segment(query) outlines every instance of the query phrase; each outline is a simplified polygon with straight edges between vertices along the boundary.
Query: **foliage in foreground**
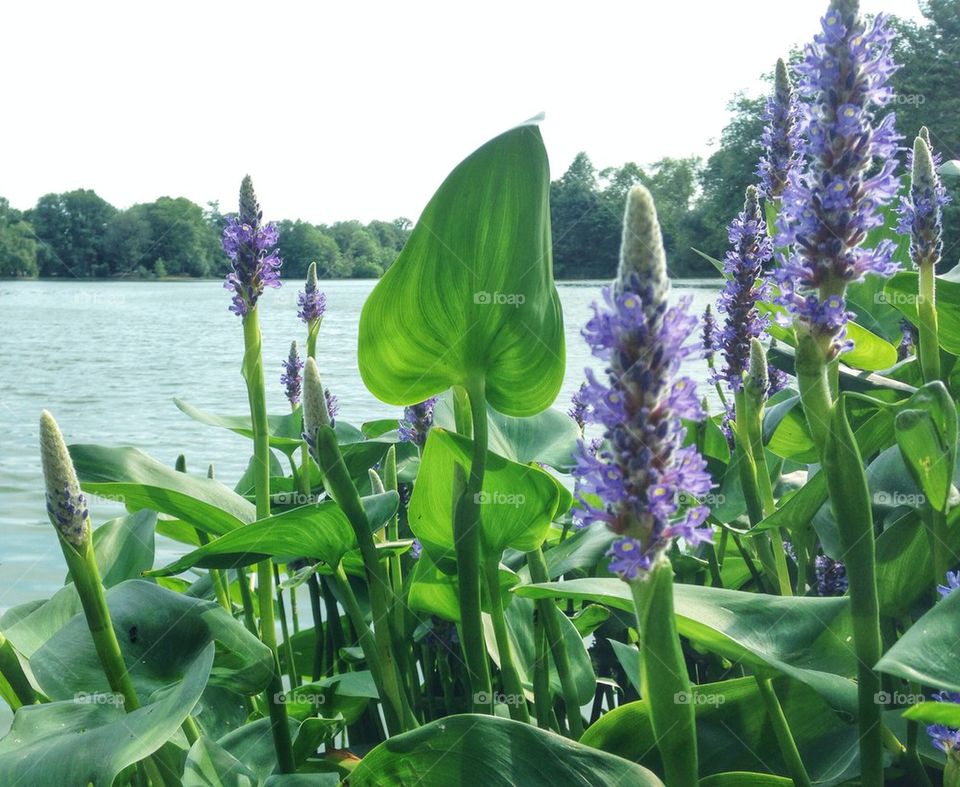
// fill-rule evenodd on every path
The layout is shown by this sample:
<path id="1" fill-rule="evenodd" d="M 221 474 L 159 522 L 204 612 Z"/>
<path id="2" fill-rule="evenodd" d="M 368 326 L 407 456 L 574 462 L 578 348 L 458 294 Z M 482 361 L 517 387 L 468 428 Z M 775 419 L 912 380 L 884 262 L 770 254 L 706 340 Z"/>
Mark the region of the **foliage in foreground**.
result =
<path id="1" fill-rule="evenodd" d="M 277 228 L 265 223 L 248 177 L 221 239 L 232 267 L 225 283 L 244 340 L 239 358 L 250 406 L 245 416 L 225 416 L 176 402 L 187 417 L 252 439 L 249 469 L 232 488 L 206 473 L 165 466 L 134 448 L 66 444 L 52 414 L 41 416 L 41 447 L 50 519 L 69 567 L 68 582 L 49 599 L 17 606 L 0 617 L 0 694 L 15 712 L 12 730 L 0 743 L 0 783 L 26 785 L 618 784 L 717 785 L 960 783 L 960 586 L 956 475 L 960 288 L 952 275 L 934 275 L 942 252 L 943 171 L 924 128 L 913 143 L 909 178 L 895 175 L 895 130 L 877 111 L 889 101 L 890 37 L 883 21 L 864 25 L 851 0 L 834 0 L 794 84 L 782 61 L 769 107 L 759 188 L 751 186 L 729 232 L 722 296 L 699 330 L 686 302 L 670 300 L 664 248 L 652 196 L 642 185 L 627 192 L 619 270 L 582 332 L 602 368 L 589 373 L 569 415 L 551 408 L 564 376 L 564 320 L 552 279 L 547 158 L 535 121 L 507 131 L 463 160 L 440 186 L 400 255 L 364 305 L 357 353 L 364 384 L 383 401 L 405 408 L 402 419 L 346 424 L 321 379 L 324 301 L 313 266 L 298 304 L 305 331 L 305 363 L 295 342 L 283 367 L 290 412 L 267 413 L 259 315 L 263 288 L 281 286 Z M 708 414 L 682 364 L 704 353 L 723 412 Z M 129 514 L 93 529 L 86 505 L 90 495 L 124 501 Z M 154 565 L 156 534 L 184 544 L 184 555 L 167 566 Z"/>

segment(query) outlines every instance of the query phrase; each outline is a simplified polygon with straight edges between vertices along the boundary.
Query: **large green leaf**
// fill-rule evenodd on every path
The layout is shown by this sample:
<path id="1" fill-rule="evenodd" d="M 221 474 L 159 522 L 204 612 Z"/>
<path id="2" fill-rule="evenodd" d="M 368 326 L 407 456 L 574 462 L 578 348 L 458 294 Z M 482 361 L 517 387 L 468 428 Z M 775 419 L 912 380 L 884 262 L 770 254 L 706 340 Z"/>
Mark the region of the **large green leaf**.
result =
<path id="1" fill-rule="evenodd" d="M 568 509 L 573 497 L 551 476 L 536 466 L 520 464 L 488 452 L 480 503 L 482 536 L 485 550 L 498 556 L 508 546 L 521 551 L 531 551 L 542 544 L 553 519 Z M 410 528 L 437 561 L 452 557 L 454 552 L 453 522 L 454 514 L 454 467 L 459 464 L 468 475 L 472 456 L 472 441 L 440 428 L 432 428 L 429 434 L 409 509 Z"/>
<path id="2" fill-rule="evenodd" d="M 142 702 L 146 702 L 155 691 L 181 679 L 208 644 L 215 641 L 219 647 L 210 682 L 252 695 L 266 686 L 273 672 L 270 650 L 217 604 L 170 591 L 144 580 L 129 580 L 107 591 L 106 597 L 116 635 L 131 678 Z M 30 658 L 30 666 L 41 690 L 52 699 L 68 699 L 80 692 L 106 692 L 110 690 L 84 616 L 76 615 L 44 643 Z"/>
<path id="3" fill-rule="evenodd" d="M 365 756 L 350 777 L 350 787 L 398 787 L 423 785 L 428 774 L 430 785 L 483 785 L 487 787 L 513 787 L 517 785 L 662 785 L 661 781 L 651 772 L 637 764 L 526 724 L 492 716 L 465 714 L 444 718 L 407 733 L 388 739 Z"/>
<path id="4" fill-rule="evenodd" d="M 895 422 L 896 439 L 910 472 L 922 489 L 932 507 L 939 511 L 945 512 L 950 493 L 956 460 L 957 442 L 957 418 L 956 405 L 944 385 L 937 381 L 921 388 L 911 397 L 907 408 L 897 414 Z"/>
<path id="5" fill-rule="evenodd" d="M 550 231 L 548 161 L 539 130 L 532 121 L 504 133 L 478 149 L 455 168 L 429 202 L 403 250 L 365 302 L 359 325 L 359 367 L 365 384 L 380 400 L 400 406 L 419 402 L 454 385 L 483 380 L 488 402 L 498 411 L 515 416 L 532 416 L 553 404 L 562 383 L 566 363 L 561 305 L 553 283 Z"/>
<path id="6" fill-rule="evenodd" d="M 157 514 L 152 511 L 143 509 L 129 515 L 108 521 L 94 530 L 93 538 L 96 560 L 104 587 L 111 587 L 123 581 L 141 576 L 143 572 L 153 567 Z"/>
<path id="7" fill-rule="evenodd" d="M 522 464 L 536 461 L 550 466 L 563 472 L 570 472 L 573 466 L 573 453 L 580 435 L 576 424 L 570 416 L 557 409 L 550 408 L 534 416 L 521 418 L 504 415 L 488 406 L 488 448 L 492 452 Z M 443 395 L 434 410 L 434 425 L 456 432 L 456 427 L 451 395 Z"/>
<path id="8" fill-rule="evenodd" d="M 950 275 L 936 277 L 936 292 L 938 327 L 938 338 L 940 346 L 954 355 L 960 355 L 960 281 Z M 884 292 L 886 301 L 902 312 L 914 325 L 918 324 L 917 306 L 918 288 L 918 274 L 913 271 L 904 271 L 896 275 L 887 282 Z"/>
<path id="9" fill-rule="evenodd" d="M 513 652 L 524 687 L 533 698 L 534 663 L 536 656 L 534 620 L 535 608 L 532 600 L 516 596 L 505 610 L 506 621 L 513 645 Z M 583 639 L 574 624 L 566 615 L 560 614 L 558 618 L 579 703 L 584 706 L 594 698 L 597 678 Z M 551 655 L 549 662 L 549 678 L 552 692 L 556 697 L 561 695 L 561 682 Z M 495 640 L 492 624 L 485 620 L 488 646 L 492 657 L 495 651 Z M 500 661 L 497 657 L 495 661 L 499 665 Z"/>
<path id="10" fill-rule="evenodd" d="M 457 576 L 442 572 L 431 560 L 429 553 L 424 552 L 416 562 L 408 588 L 407 603 L 411 610 L 439 617 L 452 622 L 460 623 L 460 612 Z M 519 582 L 518 575 L 502 568 L 499 573 L 501 597 L 503 605 L 510 604 L 510 589 Z M 489 601 L 484 595 L 482 608 L 489 609 Z"/>
<path id="11" fill-rule="evenodd" d="M 916 622 L 887 652 L 876 665 L 877 670 L 921 684 L 960 693 L 960 672 L 957 668 L 957 644 L 960 640 L 960 592 L 953 592 L 939 602 Z"/>
<path id="12" fill-rule="evenodd" d="M 173 690 L 166 692 L 155 702 L 127 714 L 119 703 L 100 701 L 90 693 L 78 699 L 24 707 L 17 712 L 10 732 L 0 743 L 0 784 L 22 787 L 48 787 L 52 785 L 111 785 L 123 769 L 153 753 L 175 734 L 200 697 L 206 683 L 214 657 L 214 645 L 209 643 L 196 651 Z"/>
<path id="13" fill-rule="evenodd" d="M 90 445 L 71 445 L 69 449 L 84 491 L 122 502 L 130 512 L 145 508 L 177 517 L 207 532 L 221 534 L 253 521 L 255 517 L 255 506 L 217 481 L 205 478 L 196 478 L 168 467 L 134 448 Z"/>
<path id="14" fill-rule="evenodd" d="M 785 674 L 807 684 L 827 700 L 832 707 L 853 713 L 856 706 L 855 676 L 856 663 L 852 652 L 845 643 L 850 634 L 849 598 L 790 598 L 677 583 L 674 588 L 674 602 L 679 633 L 707 650 L 743 664 L 761 674 Z M 559 582 L 519 586 L 515 591 L 518 595 L 536 598 L 564 598 L 602 603 L 627 612 L 635 611 L 629 586 L 617 578 L 588 578 Z"/>
<path id="15" fill-rule="evenodd" d="M 691 700 L 696 714 L 699 761 L 703 777 L 724 772 L 763 768 L 778 773 L 787 772 L 755 678 L 747 677 L 693 687 Z M 794 681 L 779 678 L 774 685 L 795 741 L 814 782 L 834 783 L 855 773 L 857 732 L 854 726 L 843 722 L 812 689 Z M 659 773 L 662 768 L 646 701 L 641 700 L 622 705 L 606 713 L 586 730 L 580 742 L 639 763 Z M 730 785 L 751 784 L 747 782 L 729 781 Z"/>
<path id="16" fill-rule="evenodd" d="M 268 557 L 301 557 L 318 559 L 335 566 L 356 544 L 356 538 L 350 522 L 337 504 L 332 500 L 300 507 L 260 520 L 232 531 L 191 552 L 169 565 L 148 573 L 157 576 L 167 576 L 179 573 L 195 566 L 206 568 L 220 568 L 250 565 Z M 399 500 L 397 492 L 390 491 L 362 499 L 373 530 L 379 529 L 396 512 Z"/>
<path id="17" fill-rule="evenodd" d="M 300 407 L 290 413 L 282 415 L 268 415 L 268 422 L 271 446 L 287 451 L 299 448 L 302 444 L 302 415 Z M 224 416 L 199 409 L 175 397 L 174 403 L 182 412 L 194 420 L 207 425 L 223 428 L 252 439 L 253 432 L 249 415 L 233 416 Z"/>

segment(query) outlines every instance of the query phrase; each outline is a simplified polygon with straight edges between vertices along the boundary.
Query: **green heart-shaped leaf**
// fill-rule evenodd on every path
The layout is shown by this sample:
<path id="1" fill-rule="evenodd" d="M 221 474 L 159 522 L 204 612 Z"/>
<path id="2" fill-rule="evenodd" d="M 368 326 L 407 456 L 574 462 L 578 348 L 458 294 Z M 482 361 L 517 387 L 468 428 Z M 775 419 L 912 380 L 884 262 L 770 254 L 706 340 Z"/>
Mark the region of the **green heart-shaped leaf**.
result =
<path id="1" fill-rule="evenodd" d="M 219 645 L 211 679 L 212 684 L 225 686 L 236 692 L 251 694 L 265 688 L 273 672 L 270 650 L 215 603 L 173 592 L 143 580 L 130 580 L 111 588 L 105 595 L 124 661 L 141 701 L 146 702 L 155 691 L 181 679 L 209 642 L 215 641 Z M 30 658 L 30 666 L 40 688 L 52 699 L 68 699 L 80 692 L 106 692 L 110 690 L 84 616 L 76 615 L 44 643 Z"/>
<path id="2" fill-rule="evenodd" d="M 22 787 L 47 787 L 51 785 L 111 785 L 123 769 L 153 753 L 175 734 L 201 696 L 214 659 L 214 644 L 209 643 L 197 651 L 176 686 L 155 702 L 127 714 L 118 702 L 98 701 L 91 693 L 76 701 L 70 700 L 23 707 L 16 713 L 10 733 L 0 743 L 0 784 Z M 104 698 L 116 696 L 108 693 Z"/>
<path id="3" fill-rule="evenodd" d="M 148 573 L 154 576 L 168 576 L 179 573 L 195 566 L 206 568 L 229 568 L 250 565 L 268 557 L 301 557 L 318 559 L 335 566 L 356 546 L 355 534 L 347 517 L 334 501 L 328 500 L 319 504 L 303 506 L 263 519 L 230 532 L 191 552 L 169 565 Z M 394 490 L 362 499 L 372 530 L 380 529 L 396 511 L 400 497 Z"/>
<path id="4" fill-rule="evenodd" d="M 510 547 L 522 551 L 530 551 L 541 545 L 554 518 L 568 509 L 573 497 L 551 476 L 536 466 L 520 464 L 488 452 L 482 492 L 478 496 L 481 512 L 481 530 L 484 547 L 487 552 L 499 556 L 503 549 Z M 426 549 L 432 553 L 438 562 L 453 556 L 454 548 L 453 524 L 454 514 L 454 467 L 459 464 L 468 475 L 473 449 L 471 441 L 435 426 L 429 433 L 409 509 L 410 527 Z"/>
<path id="5" fill-rule="evenodd" d="M 349 779 L 352 787 L 411 785 L 422 784 L 425 774 L 429 774 L 429 783 L 439 785 L 484 785 L 488 787 L 512 787 L 516 785 L 631 785 L 637 787 L 662 784 L 653 773 L 637 764 L 526 724 L 492 716 L 466 714 L 443 718 L 412 731 L 389 739 L 375 748 L 361 760 Z"/>
<path id="6" fill-rule="evenodd" d="M 502 134 L 478 149 L 455 168 L 432 197 L 401 253 L 366 300 L 359 327 L 359 367 L 365 384 L 380 400 L 397 405 L 413 404 L 466 381 L 484 381 L 487 400 L 495 409 L 512 416 L 531 416 L 551 406 L 561 386 L 566 363 L 561 305 L 553 282 L 550 232 L 548 160 L 539 130 L 533 121 Z"/>

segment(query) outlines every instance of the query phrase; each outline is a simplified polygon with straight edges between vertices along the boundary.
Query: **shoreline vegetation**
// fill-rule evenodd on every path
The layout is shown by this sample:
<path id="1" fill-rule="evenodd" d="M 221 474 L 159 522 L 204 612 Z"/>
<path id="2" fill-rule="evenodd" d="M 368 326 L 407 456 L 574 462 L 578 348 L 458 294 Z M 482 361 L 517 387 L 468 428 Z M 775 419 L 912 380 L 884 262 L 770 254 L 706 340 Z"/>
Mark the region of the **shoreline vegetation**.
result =
<path id="1" fill-rule="evenodd" d="M 553 272 L 556 279 L 609 279 L 616 273 L 621 233 L 622 204 L 632 186 L 645 185 L 656 199 L 672 278 L 718 277 L 715 267 L 698 252 L 721 260 L 728 244 L 726 226 L 746 187 L 755 181 L 764 121 L 764 99 L 737 93 L 729 104 L 731 115 L 710 157 L 664 158 L 642 166 L 630 161 L 619 167 L 597 168 L 585 152 L 579 152 L 565 172 L 550 184 L 550 208 L 553 242 Z M 229 218 L 214 201 L 203 207 L 183 197 L 165 197 L 119 210 L 91 189 L 43 195 L 34 207 L 21 212 L 0 196 L 0 278 L 50 278 L 155 280 L 222 278 L 230 265 L 218 241 Z M 952 159 L 960 148 L 960 118 L 954 68 L 960 60 L 960 21 L 950 0 L 927 0 L 921 3 L 924 25 L 891 16 L 890 25 L 897 35 L 895 55 L 900 67 L 890 80 L 898 99 L 882 112 L 896 112 L 898 127 L 913 131 L 926 125 L 934 146 Z M 303 279 L 311 262 L 316 262 L 319 279 L 378 278 L 392 266 L 414 225 L 405 217 L 387 221 L 339 221 L 327 225 L 298 220 L 277 220 L 278 246 L 285 277 Z M 944 270 L 953 267 L 960 249 L 960 178 L 944 175 L 944 186 L 954 199 L 945 209 Z M 899 150 L 900 165 L 906 165 L 906 148 Z M 801 53 L 794 51 L 789 61 L 796 64 Z"/>

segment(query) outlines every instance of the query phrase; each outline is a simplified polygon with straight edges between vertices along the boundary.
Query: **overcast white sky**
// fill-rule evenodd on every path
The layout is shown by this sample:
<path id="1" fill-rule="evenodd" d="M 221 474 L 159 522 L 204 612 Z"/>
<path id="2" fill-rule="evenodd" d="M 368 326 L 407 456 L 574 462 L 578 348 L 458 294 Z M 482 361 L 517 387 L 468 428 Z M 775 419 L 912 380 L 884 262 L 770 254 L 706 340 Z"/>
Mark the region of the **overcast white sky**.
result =
<path id="1" fill-rule="evenodd" d="M 311 220 L 415 218 L 448 171 L 484 140 L 543 110 L 547 116 L 543 129 L 554 176 L 562 174 L 578 150 L 586 150 L 598 167 L 706 153 L 725 123 L 727 102 L 738 89 L 760 94 L 760 76 L 793 46 L 812 37 L 827 0 L 660 0 L 552 2 L 282 2 L 31 2 L 5 4 L 0 46 L 5 109 L 0 134 L 0 193 L 18 208 L 29 208 L 42 193 L 87 187 L 121 208 L 164 195 L 187 197 L 201 204 L 217 198 L 225 210 L 234 209 L 240 179 L 251 173 L 267 217 Z M 863 9 L 919 18 L 916 0 L 862 0 Z"/>

